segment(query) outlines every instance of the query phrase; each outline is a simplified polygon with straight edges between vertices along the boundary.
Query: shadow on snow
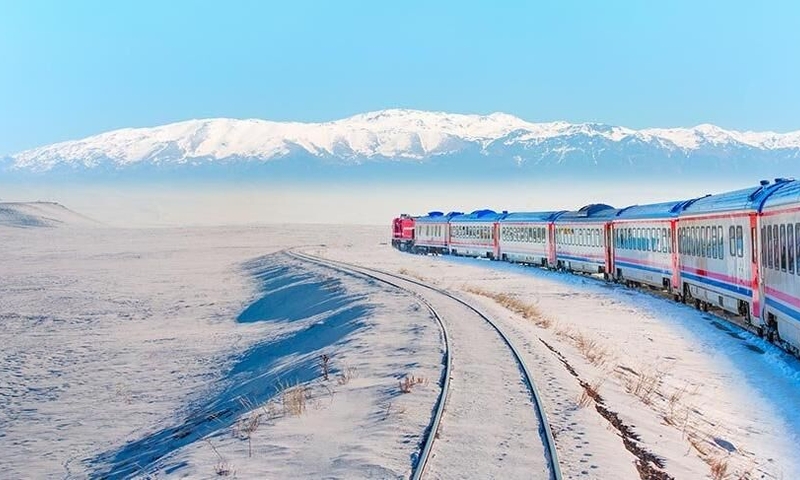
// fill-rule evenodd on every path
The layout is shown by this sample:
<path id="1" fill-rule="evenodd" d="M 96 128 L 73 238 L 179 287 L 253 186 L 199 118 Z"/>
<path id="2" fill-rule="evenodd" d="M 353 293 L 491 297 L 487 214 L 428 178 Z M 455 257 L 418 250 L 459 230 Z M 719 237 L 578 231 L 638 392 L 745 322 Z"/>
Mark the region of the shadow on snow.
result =
<path id="1" fill-rule="evenodd" d="M 239 416 L 249 411 L 247 405 L 263 404 L 276 394 L 278 383 L 307 382 L 319 376 L 317 359 L 323 349 L 340 341 L 363 325 L 363 319 L 371 310 L 362 297 L 347 294 L 339 281 L 332 278 L 324 278 L 303 270 L 300 266 L 277 261 L 274 254 L 247 262 L 245 269 L 260 281 L 264 295 L 245 309 L 237 318 L 237 322 L 293 322 L 315 317 L 314 321 L 307 326 L 280 338 L 255 344 L 238 357 L 226 375 L 219 390 L 190 404 L 184 417 L 180 422 L 87 460 L 87 464 L 93 471 L 91 478 L 122 479 L 158 469 L 174 471 L 185 465 L 179 462 L 169 465 L 168 456 L 179 449 L 233 424 Z"/>

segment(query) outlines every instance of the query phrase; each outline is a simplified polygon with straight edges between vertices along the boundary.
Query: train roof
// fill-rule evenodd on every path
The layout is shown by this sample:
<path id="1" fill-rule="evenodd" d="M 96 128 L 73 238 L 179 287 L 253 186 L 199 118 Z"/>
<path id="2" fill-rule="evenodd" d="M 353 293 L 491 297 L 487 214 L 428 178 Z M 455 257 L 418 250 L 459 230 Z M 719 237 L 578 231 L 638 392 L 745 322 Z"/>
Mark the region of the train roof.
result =
<path id="1" fill-rule="evenodd" d="M 616 219 L 645 219 L 668 218 L 675 218 L 686 208 L 699 199 L 697 198 L 694 199 L 673 201 L 642 205 L 633 205 L 619 210 L 616 214 Z"/>
<path id="2" fill-rule="evenodd" d="M 468 214 L 457 215 L 452 217 L 450 220 L 451 223 L 456 223 L 495 222 L 505 217 L 509 213 L 504 211 L 500 213 L 487 209 L 482 210 L 476 210 Z"/>
<path id="3" fill-rule="evenodd" d="M 765 201 L 774 193 L 778 191 L 783 187 L 790 184 L 792 180 L 782 179 L 776 179 L 773 184 L 763 180 L 761 185 L 744 189 L 712 195 L 708 195 L 697 200 L 683 210 L 680 216 L 687 215 L 693 215 L 711 213 L 721 213 L 745 210 L 756 211 L 760 211 Z"/>
<path id="4" fill-rule="evenodd" d="M 501 223 L 506 222 L 548 222 L 553 220 L 560 214 L 564 213 L 566 211 L 546 211 L 542 212 L 520 212 L 508 213 L 505 217 L 500 220 Z"/>
<path id="5" fill-rule="evenodd" d="M 433 211 L 424 216 L 416 217 L 416 222 L 425 223 L 439 223 L 448 222 L 453 216 L 463 215 L 463 212 L 450 212 L 446 214 L 442 212 L 438 211 Z"/>
<path id="6" fill-rule="evenodd" d="M 586 222 L 607 220 L 613 218 L 619 210 L 609 205 L 603 204 L 589 204 L 576 211 L 566 211 L 556 216 L 554 220 L 556 222 Z"/>
<path id="7" fill-rule="evenodd" d="M 796 181 L 792 179 L 763 200 L 762 204 L 762 208 L 771 207 L 776 207 L 792 203 L 800 203 L 800 181 Z"/>

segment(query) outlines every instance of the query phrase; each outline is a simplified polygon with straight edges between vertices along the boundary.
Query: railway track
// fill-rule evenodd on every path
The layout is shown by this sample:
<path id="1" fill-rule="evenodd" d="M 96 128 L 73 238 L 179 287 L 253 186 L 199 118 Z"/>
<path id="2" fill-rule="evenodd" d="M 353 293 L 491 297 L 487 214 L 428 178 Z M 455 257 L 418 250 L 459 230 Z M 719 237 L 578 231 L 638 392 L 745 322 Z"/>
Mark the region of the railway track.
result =
<path id="1" fill-rule="evenodd" d="M 322 258 L 293 251 L 286 251 L 291 257 L 346 273 L 366 277 L 409 293 L 418 298 L 429 310 L 440 326 L 445 344 L 445 366 L 441 380 L 441 390 L 431 422 L 425 433 L 418 460 L 412 470 L 411 480 L 427 477 L 440 478 L 512 478 L 516 477 L 562 479 L 552 433 L 538 392 L 528 369 L 519 352 L 494 321 L 466 301 L 444 290 L 418 280 L 372 268 Z M 514 360 L 498 367 L 488 359 L 501 356 Z M 466 321 L 474 317 L 481 321 Z"/>

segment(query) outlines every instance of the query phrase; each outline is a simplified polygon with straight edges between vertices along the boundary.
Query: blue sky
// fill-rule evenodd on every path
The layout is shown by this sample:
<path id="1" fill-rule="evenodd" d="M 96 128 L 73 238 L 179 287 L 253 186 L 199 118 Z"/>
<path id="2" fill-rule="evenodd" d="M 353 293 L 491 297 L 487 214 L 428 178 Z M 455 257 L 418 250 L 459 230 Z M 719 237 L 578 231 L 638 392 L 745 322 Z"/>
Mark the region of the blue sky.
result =
<path id="1" fill-rule="evenodd" d="M 470 113 L 509 112 L 531 121 L 594 121 L 634 127 L 687 126 L 709 122 L 728 128 L 785 131 L 800 130 L 800 2 L 677 1 L 427 2 L 275 1 L 0 1 L 0 154 L 130 126 L 149 126 L 192 118 L 229 117 L 322 122 L 365 111 L 399 107 Z"/>

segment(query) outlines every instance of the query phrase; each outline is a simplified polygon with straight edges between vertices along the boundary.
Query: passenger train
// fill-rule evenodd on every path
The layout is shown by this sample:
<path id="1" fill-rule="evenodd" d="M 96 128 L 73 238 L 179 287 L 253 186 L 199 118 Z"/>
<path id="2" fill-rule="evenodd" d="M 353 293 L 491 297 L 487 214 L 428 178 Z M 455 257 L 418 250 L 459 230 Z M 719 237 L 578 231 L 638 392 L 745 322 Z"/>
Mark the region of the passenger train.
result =
<path id="1" fill-rule="evenodd" d="M 392 245 L 409 252 L 467 256 L 514 262 L 573 272 L 602 275 L 606 280 L 633 286 L 646 286 L 669 292 L 677 300 L 704 310 L 715 307 L 740 316 L 744 325 L 800 357 L 800 181 L 778 178 L 774 182 L 762 181 L 758 186 L 725 193 L 677 201 L 617 208 L 604 204 L 592 204 L 575 211 L 516 212 L 484 210 L 470 212 L 433 212 L 417 217 L 404 215 L 393 220 Z"/>

